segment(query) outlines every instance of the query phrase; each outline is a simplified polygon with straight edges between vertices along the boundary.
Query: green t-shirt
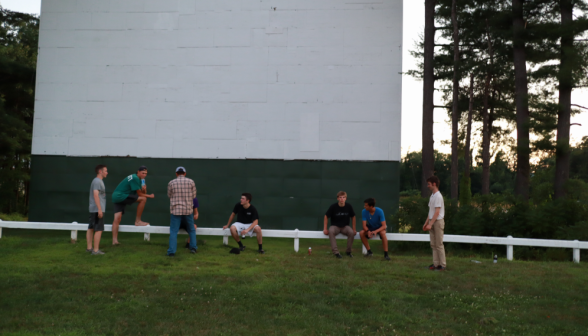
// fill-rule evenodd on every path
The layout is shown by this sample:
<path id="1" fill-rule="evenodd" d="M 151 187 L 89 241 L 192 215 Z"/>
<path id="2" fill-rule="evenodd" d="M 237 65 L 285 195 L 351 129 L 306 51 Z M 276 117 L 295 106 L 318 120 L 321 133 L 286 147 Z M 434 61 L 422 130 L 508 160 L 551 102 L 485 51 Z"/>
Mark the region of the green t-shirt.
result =
<path id="1" fill-rule="evenodd" d="M 136 174 L 132 174 L 123 179 L 114 191 L 112 195 L 112 199 L 113 203 L 118 203 L 122 202 L 131 194 L 136 194 L 136 191 L 141 189 L 141 181 Z"/>

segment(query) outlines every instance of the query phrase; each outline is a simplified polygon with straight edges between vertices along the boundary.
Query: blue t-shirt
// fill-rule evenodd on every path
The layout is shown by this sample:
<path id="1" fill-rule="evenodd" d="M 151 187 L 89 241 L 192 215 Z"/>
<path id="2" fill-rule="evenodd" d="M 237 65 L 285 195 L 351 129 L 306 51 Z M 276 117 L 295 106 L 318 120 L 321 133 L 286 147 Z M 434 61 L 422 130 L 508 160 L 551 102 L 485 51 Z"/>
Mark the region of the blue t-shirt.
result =
<path id="1" fill-rule="evenodd" d="M 372 215 L 365 209 L 362 210 L 362 220 L 367 222 L 367 226 L 370 231 L 373 231 L 378 229 L 382 226 L 381 221 L 385 221 L 385 217 L 384 213 L 382 209 L 378 207 L 375 207 L 375 211 L 373 215 Z"/>

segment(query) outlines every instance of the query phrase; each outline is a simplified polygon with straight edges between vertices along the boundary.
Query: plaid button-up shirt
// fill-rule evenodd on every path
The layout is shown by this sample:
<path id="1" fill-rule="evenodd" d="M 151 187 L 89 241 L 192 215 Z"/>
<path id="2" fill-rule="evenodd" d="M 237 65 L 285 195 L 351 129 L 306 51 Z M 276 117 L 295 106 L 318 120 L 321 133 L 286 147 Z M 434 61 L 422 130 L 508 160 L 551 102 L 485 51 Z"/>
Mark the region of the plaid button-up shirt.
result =
<path id="1" fill-rule="evenodd" d="M 193 213 L 193 199 L 196 198 L 196 189 L 194 181 L 180 174 L 177 178 L 169 182 L 167 194 L 170 199 L 170 212 L 174 215 L 189 215 Z"/>

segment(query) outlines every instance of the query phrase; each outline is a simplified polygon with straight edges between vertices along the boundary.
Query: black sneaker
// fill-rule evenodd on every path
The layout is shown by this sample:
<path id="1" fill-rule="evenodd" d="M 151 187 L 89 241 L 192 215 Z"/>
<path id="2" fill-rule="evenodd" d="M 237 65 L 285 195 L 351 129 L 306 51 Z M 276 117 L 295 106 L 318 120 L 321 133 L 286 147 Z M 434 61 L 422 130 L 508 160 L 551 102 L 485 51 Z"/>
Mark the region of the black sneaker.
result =
<path id="1" fill-rule="evenodd" d="M 446 268 L 440 265 L 438 266 L 433 270 L 438 271 L 445 271 Z"/>
<path id="2" fill-rule="evenodd" d="M 391 260 L 389 256 L 387 255 L 384 256 L 385 260 L 390 261 Z"/>
<path id="3" fill-rule="evenodd" d="M 351 258 L 353 258 L 354 257 L 352 253 L 350 252 L 346 252 L 346 255 L 350 257 Z"/>
<path id="4" fill-rule="evenodd" d="M 190 249 L 190 244 L 188 243 L 186 243 L 185 246 L 186 249 Z"/>
<path id="5" fill-rule="evenodd" d="M 367 257 L 372 257 L 373 256 L 373 252 L 369 251 L 371 252 L 369 252 L 364 256 Z"/>
<path id="6" fill-rule="evenodd" d="M 192 254 L 196 254 L 198 252 L 197 249 L 193 248 L 195 249 L 190 249 L 190 253 Z"/>
<path id="7" fill-rule="evenodd" d="M 166 255 L 169 257 L 175 257 L 175 253 L 171 253 Z"/>
<path id="8" fill-rule="evenodd" d="M 245 250 L 245 246 L 244 245 L 240 247 L 239 248 L 240 251 L 244 251 Z"/>
<path id="9" fill-rule="evenodd" d="M 433 264 L 432 264 L 427 268 L 430 270 L 435 270 L 436 268 L 437 267 Z"/>
<path id="10" fill-rule="evenodd" d="M 86 252 L 91 253 L 93 252 L 93 249 L 86 249 Z"/>
<path id="11" fill-rule="evenodd" d="M 338 253 L 335 255 L 337 259 L 341 259 L 343 257 Z"/>
<path id="12" fill-rule="evenodd" d="M 258 252 L 260 254 L 265 254 L 265 251 L 263 249 L 259 249 Z"/>

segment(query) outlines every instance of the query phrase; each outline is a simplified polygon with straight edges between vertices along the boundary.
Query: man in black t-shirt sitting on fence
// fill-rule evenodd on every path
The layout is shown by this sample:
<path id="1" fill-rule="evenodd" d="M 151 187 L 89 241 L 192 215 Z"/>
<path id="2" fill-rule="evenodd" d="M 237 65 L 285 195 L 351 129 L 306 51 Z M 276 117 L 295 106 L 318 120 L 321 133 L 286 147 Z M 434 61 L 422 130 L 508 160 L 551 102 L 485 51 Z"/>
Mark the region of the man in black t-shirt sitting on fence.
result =
<path id="1" fill-rule="evenodd" d="M 340 259 L 342 257 L 338 250 L 336 240 L 337 234 L 341 233 L 348 236 L 346 254 L 350 257 L 354 256 L 351 254 L 354 237 L 357 233 L 356 228 L 356 220 L 355 213 L 351 205 L 346 203 L 347 193 L 341 190 L 337 195 L 338 202 L 330 206 L 324 217 L 324 234 L 329 236 L 332 248 L 332 251 L 335 256 Z M 331 226 L 327 231 L 327 226 L 329 217 L 331 220 Z M 350 218 L 352 221 L 352 228 L 349 226 Z"/>
<path id="2" fill-rule="evenodd" d="M 231 226 L 230 231 L 232 236 L 239 245 L 239 250 L 244 251 L 245 247 L 240 240 L 240 236 L 248 235 L 252 238 L 253 233 L 256 233 L 259 249 L 258 251 L 261 255 L 265 253 L 262 247 L 262 232 L 260 227 L 258 224 L 259 217 L 256 208 L 250 204 L 253 196 L 249 193 L 243 193 L 240 202 L 235 205 L 232 213 L 227 224 L 222 229 L 226 229 Z M 231 225 L 235 215 L 237 215 L 237 221 Z"/>

